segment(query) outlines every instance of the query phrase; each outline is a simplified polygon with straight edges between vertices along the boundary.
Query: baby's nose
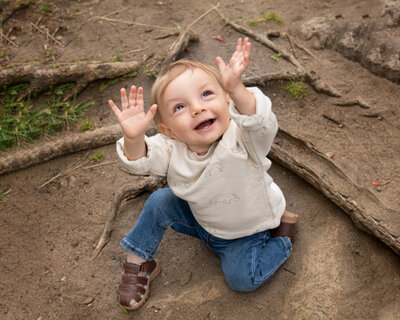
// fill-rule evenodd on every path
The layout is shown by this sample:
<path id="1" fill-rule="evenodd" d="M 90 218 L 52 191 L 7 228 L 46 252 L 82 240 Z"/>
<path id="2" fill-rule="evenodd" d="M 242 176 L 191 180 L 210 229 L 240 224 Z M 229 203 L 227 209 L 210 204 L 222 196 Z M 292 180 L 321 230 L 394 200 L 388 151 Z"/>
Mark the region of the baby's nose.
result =
<path id="1" fill-rule="evenodd" d="M 207 109 L 204 105 L 200 103 L 196 103 L 191 106 L 191 110 L 192 116 L 196 116 L 201 113 L 207 110 Z"/>

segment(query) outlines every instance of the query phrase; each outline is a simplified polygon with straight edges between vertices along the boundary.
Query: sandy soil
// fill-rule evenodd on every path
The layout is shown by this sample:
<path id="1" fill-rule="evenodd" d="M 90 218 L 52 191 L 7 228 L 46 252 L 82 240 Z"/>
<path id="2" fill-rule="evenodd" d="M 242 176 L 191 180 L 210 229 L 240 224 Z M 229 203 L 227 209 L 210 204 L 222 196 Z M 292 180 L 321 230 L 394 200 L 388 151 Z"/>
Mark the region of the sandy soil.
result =
<path id="1" fill-rule="evenodd" d="M 0 319 L 233 319 L 400 319 L 400 261 L 398 256 L 380 241 L 358 230 L 347 215 L 316 190 L 275 162 L 270 172 L 287 197 L 288 208 L 300 214 L 293 255 L 271 280 L 256 292 L 246 294 L 231 292 L 225 284 L 218 259 L 197 240 L 168 231 L 158 253 L 163 272 L 153 283 L 150 298 L 144 307 L 127 315 L 117 306 L 115 294 L 121 275 L 121 263 L 125 255 L 118 242 L 133 226 L 148 195 L 143 195 L 125 203 L 116 220 L 110 242 L 95 261 L 91 261 L 91 253 L 100 235 L 115 192 L 124 184 L 139 179 L 122 171 L 119 163 L 87 169 L 81 168 L 57 179 L 42 188 L 42 184 L 70 165 L 102 150 L 105 161 L 117 161 L 114 145 L 73 154 L 31 168 L 0 176 L 0 189 L 12 188 L 6 202 L 0 202 Z M 370 21 L 383 24 L 388 23 L 384 8 L 392 1 L 297 1 L 284 4 L 272 1 L 226 1 L 220 1 L 220 9 L 235 22 L 248 26 L 247 21 L 261 17 L 267 11 L 277 13 L 284 23 L 261 23 L 251 28 L 261 34 L 273 30 L 289 32 L 293 40 L 309 49 L 316 59 L 298 48 L 299 60 L 308 69 L 317 71 L 329 84 L 349 96 L 360 97 L 374 107 L 369 112 L 379 113 L 380 118 L 363 117 L 363 108 L 333 106 L 333 98 L 315 92 L 301 100 L 295 100 L 277 81 L 262 88 L 270 96 L 281 126 L 312 140 L 321 152 L 334 154 L 335 163 L 346 169 L 357 183 L 371 190 L 390 207 L 399 210 L 399 201 L 396 191 L 400 182 L 398 148 L 400 90 L 398 84 L 373 74 L 360 64 L 344 58 L 337 47 L 321 44 L 317 37 L 306 40 L 301 28 L 304 23 L 316 17 L 333 18 L 350 23 Z M 81 61 L 112 61 L 118 54 L 123 61 L 147 59 L 149 65 L 164 54 L 175 37 L 157 39 L 189 24 L 215 4 L 210 1 L 105 1 L 47 1 L 52 12 L 43 14 L 38 3 L 16 11 L 3 25 L 3 31 L 18 26 L 10 35 L 20 48 L 4 42 L 1 48 L 8 54 L 0 58 L 2 65 L 36 62 L 40 66 Z M 234 47 L 234 41 L 240 34 L 225 26 L 217 14 L 212 12 L 192 27 L 200 38 L 199 43 L 190 45 L 184 56 L 212 64 L 216 54 L 228 59 Z M 109 98 L 117 99 L 120 87 L 140 83 L 148 94 L 153 80 L 141 71 L 136 79 L 122 80 L 99 93 L 100 81 L 91 84 L 77 99 L 95 101 L 96 106 L 88 112 L 87 118 L 99 127 L 116 122 L 105 104 Z M 251 65 L 246 76 L 260 76 L 270 72 L 293 71 L 293 67 L 282 59 L 271 59 L 272 51 L 254 42 Z M 55 35 L 65 48 L 55 44 L 31 29 L 30 23 L 39 19 L 52 33 L 59 27 Z M 379 179 L 389 182 L 378 191 L 370 182 Z M 322 118 L 323 113 L 342 121 L 344 127 Z M 398 25 L 385 29 L 388 35 L 397 35 Z M 287 40 L 280 38 L 273 41 L 283 44 Z M 214 39 L 220 33 L 224 42 Z M 58 136 L 69 134 L 65 131 Z"/>

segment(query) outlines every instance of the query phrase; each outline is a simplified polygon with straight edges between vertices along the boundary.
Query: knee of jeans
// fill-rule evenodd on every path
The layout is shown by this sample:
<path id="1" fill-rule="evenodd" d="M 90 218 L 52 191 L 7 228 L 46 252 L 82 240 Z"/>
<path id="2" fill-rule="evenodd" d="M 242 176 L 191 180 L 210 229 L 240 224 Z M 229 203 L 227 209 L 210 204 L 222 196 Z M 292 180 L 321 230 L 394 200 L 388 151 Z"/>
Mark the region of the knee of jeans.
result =
<path id="1" fill-rule="evenodd" d="M 226 282 L 230 289 L 235 291 L 242 292 L 250 292 L 255 290 L 258 286 L 254 286 L 254 282 L 250 276 L 248 277 L 244 275 L 238 274 L 233 274 L 229 275 L 225 274 L 225 278 Z"/>
<path id="2" fill-rule="evenodd" d="M 146 202 L 146 206 L 152 205 L 157 206 L 164 205 L 168 202 L 174 197 L 175 197 L 172 192 L 169 188 L 162 188 L 153 192 L 149 197 Z"/>

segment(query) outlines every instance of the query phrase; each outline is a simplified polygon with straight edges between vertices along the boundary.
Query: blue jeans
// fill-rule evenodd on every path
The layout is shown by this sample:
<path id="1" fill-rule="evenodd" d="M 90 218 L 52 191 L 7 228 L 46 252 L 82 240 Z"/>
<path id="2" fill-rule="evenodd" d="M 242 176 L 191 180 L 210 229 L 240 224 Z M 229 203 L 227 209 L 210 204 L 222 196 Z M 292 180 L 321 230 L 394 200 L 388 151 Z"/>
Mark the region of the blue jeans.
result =
<path id="1" fill-rule="evenodd" d="M 120 242 L 123 248 L 147 260 L 153 260 L 164 233 L 170 227 L 177 232 L 199 238 L 214 252 L 220 257 L 223 272 L 228 286 L 233 290 L 246 292 L 255 290 L 264 283 L 272 276 L 291 254 L 292 244 L 288 237 L 271 238 L 270 231 L 268 230 L 240 238 L 227 240 L 215 237 L 200 226 L 194 217 L 187 202 L 175 196 L 169 188 L 156 190 L 148 199 L 133 230 Z"/>

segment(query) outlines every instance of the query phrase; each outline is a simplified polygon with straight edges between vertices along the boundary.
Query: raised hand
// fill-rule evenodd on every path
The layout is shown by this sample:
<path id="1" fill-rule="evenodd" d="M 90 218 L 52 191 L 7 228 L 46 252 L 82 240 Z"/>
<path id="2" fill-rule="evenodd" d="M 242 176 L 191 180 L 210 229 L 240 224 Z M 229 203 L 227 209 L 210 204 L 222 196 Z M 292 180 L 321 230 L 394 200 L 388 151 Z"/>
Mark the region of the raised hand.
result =
<path id="1" fill-rule="evenodd" d="M 248 38 L 244 38 L 243 43 L 241 37 L 237 41 L 236 49 L 231 58 L 227 66 L 221 57 L 216 57 L 215 60 L 221 74 L 222 80 L 225 88 L 229 93 L 233 91 L 242 83 L 241 76 L 243 72 L 247 69 L 249 63 L 251 43 L 250 43 Z"/>
<path id="2" fill-rule="evenodd" d="M 153 119 L 156 112 L 157 106 L 156 104 L 152 105 L 147 113 L 144 112 L 143 89 L 142 87 L 137 88 L 132 85 L 129 95 L 129 100 L 126 91 L 123 87 L 121 90 L 121 111 L 112 100 L 108 101 L 110 107 L 116 116 L 123 131 L 126 137 L 131 139 L 142 138 L 149 127 Z"/>

